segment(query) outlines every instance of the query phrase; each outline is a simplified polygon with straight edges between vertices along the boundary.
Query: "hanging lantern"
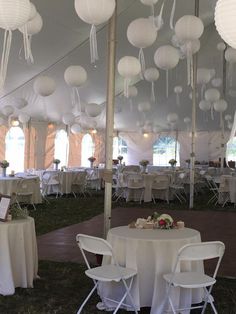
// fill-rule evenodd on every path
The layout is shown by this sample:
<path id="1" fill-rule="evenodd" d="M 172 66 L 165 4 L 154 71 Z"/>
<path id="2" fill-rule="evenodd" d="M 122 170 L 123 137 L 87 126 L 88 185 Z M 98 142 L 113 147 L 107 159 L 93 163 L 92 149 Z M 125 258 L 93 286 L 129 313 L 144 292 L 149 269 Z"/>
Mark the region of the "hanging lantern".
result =
<path id="1" fill-rule="evenodd" d="M 130 103 L 130 110 L 132 113 L 133 109 L 133 98 L 137 97 L 138 93 L 138 88 L 137 90 L 136 86 L 129 86 L 128 89 L 128 96 Z"/>
<path id="2" fill-rule="evenodd" d="M 228 121 L 232 120 L 232 116 L 230 114 L 226 114 L 228 115 L 225 115 L 224 119 L 227 121 Z"/>
<path id="3" fill-rule="evenodd" d="M 47 76 L 40 76 L 35 79 L 33 87 L 35 92 L 35 93 L 41 96 L 45 97 L 49 96 L 55 92 L 56 88 L 56 84 L 54 80 L 54 79 L 51 78 Z"/>
<path id="4" fill-rule="evenodd" d="M 30 3 L 30 14 L 28 22 L 29 21 L 31 20 L 36 16 L 37 12 L 35 5 L 31 2 Z"/>
<path id="5" fill-rule="evenodd" d="M 146 18 L 140 18 L 135 20 L 130 23 L 127 29 L 127 36 L 128 40 L 134 47 L 139 48 L 139 59 L 141 66 L 142 71 L 141 72 L 143 76 L 145 69 L 145 60 L 144 56 L 143 49 L 148 47 L 152 45 L 156 40 L 157 36 L 157 31 L 154 26 L 151 20 L 150 20 Z"/>
<path id="6" fill-rule="evenodd" d="M 90 103 L 86 105 L 85 111 L 87 115 L 87 116 L 92 117 L 96 117 L 100 115 L 102 111 L 102 106 L 95 103 Z"/>
<path id="7" fill-rule="evenodd" d="M 67 113 L 63 114 L 62 118 L 62 122 L 66 125 L 72 125 L 74 122 L 75 118 L 73 114 L 71 113 Z"/>
<path id="8" fill-rule="evenodd" d="M 204 27 L 203 23 L 200 18 L 197 17 L 192 15 L 185 15 L 180 18 L 176 23 L 175 28 L 175 33 L 180 40 L 184 42 L 199 39 L 203 33 L 204 29 Z"/>
<path id="9" fill-rule="evenodd" d="M 141 73 L 141 65 L 138 59 L 132 56 L 126 56 L 122 58 L 121 58 L 118 63 L 118 73 L 125 79 L 124 82 L 124 96 L 128 98 L 129 97 L 128 92 L 129 85 L 132 78 L 133 78 Z"/>
<path id="10" fill-rule="evenodd" d="M 161 69 L 166 71 L 166 95 L 168 98 L 168 71 L 173 68 L 176 67 L 179 61 L 179 54 L 177 49 L 169 45 L 164 45 L 166 46 L 162 46 L 157 49 L 154 55 L 154 61 L 157 67 Z"/>
<path id="11" fill-rule="evenodd" d="M 180 94 L 181 94 L 183 90 L 182 86 L 176 86 L 174 87 L 174 91 L 176 94 L 176 103 L 179 107 L 180 105 Z"/>
<path id="12" fill-rule="evenodd" d="M 224 42 L 219 42 L 217 45 L 217 50 L 221 52 L 223 52 L 226 48 L 226 46 Z"/>
<path id="13" fill-rule="evenodd" d="M 201 100 L 199 104 L 199 108 L 203 111 L 205 112 L 210 110 L 212 105 L 211 106 L 211 102 L 210 101 L 202 100 Z"/>
<path id="14" fill-rule="evenodd" d="M 141 102 L 143 103 L 139 103 L 138 106 L 138 111 L 141 112 L 146 112 L 150 111 L 151 107 L 150 103 L 148 102 Z"/>
<path id="15" fill-rule="evenodd" d="M 215 111 L 220 113 L 220 127 L 224 129 L 224 123 L 223 116 L 223 112 L 227 110 L 228 105 L 226 101 L 224 99 L 221 99 L 217 100 L 214 104 L 214 109 Z"/>
<path id="16" fill-rule="evenodd" d="M 209 89 L 208 88 L 205 92 L 205 99 L 208 101 L 213 103 L 214 102 L 215 102 L 220 99 L 220 93 L 217 89 L 213 88 Z"/>
<path id="17" fill-rule="evenodd" d="M 97 46 L 96 31 L 96 26 L 106 22 L 111 18 L 115 9 L 116 4 L 116 0 L 75 0 L 75 9 L 78 16 L 85 22 L 92 25 L 90 33 L 90 47 L 91 63 L 95 63 L 98 58 Z"/>
<path id="18" fill-rule="evenodd" d="M 27 106 L 28 104 L 27 100 L 23 98 L 16 98 L 14 101 L 14 107 L 18 109 L 21 109 Z"/>
<path id="19" fill-rule="evenodd" d="M 151 82 L 151 96 L 150 98 L 152 102 L 155 102 L 155 80 L 156 82 L 159 78 L 159 74 L 160 76 L 158 69 L 154 68 L 149 68 L 145 70 L 144 75 L 145 79 L 149 82 Z"/>
<path id="20" fill-rule="evenodd" d="M 9 116 L 13 114 L 14 112 L 14 108 L 12 106 L 8 105 L 4 106 L 2 109 L 2 113 L 6 116 L 8 117 Z"/>
<path id="21" fill-rule="evenodd" d="M 28 114 L 24 113 L 20 113 L 18 117 L 19 121 L 23 124 L 25 125 L 25 124 L 29 122 L 30 118 L 30 116 Z"/>
<path id="22" fill-rule="evenodd" d="M 235 24 L 235 20 L 236 4 L 234 0 L 218 0 L 216 4 L 215 11 L 215 22 L 216 28 L 219 34 L 224 41 L 230 46 L 234 48 L 236 48 L 236 39 Z"/>
<path id="23" fill-rule="evenodd" d="M 198 68 L 197 71 L 197 84 L 205 85 L 209 83 L 211 79 L 211 77 L 209 69 L 203 68 Z"/>
<path id="24" fill-rule="evenodd" d="M 85 69 L 83 67 L 79 66 L 70 66 L 65 70 L 64 74 L 64 78 L 66 83 L 72 88 L 71 93 L 72 107 L 77 107 L 78 114 L 79 113 L 81 112 L 81 105 L 80 100 L 79 89 L 78 88 L 84 84 L 87 80 L 87 73 Z"/>
<path id="25" fill-rule="evenodd" d="M 24 25 L 28 20 L 30 16 L 31 6 L 29 0 L 0 0 L 0 28 L 5 30 L 4 38 L 2 55 L 0 73 L 0 89 L 2 89 L 4 85 L 6 77 L 11 45 L 12 37 L 12 31 Z M 27 30 L 25 27 L 24 32 L 25 43 L 27 46 Z"/>
<path id="26" fill-rule="evenodd" d="M 220 87 L 222 84 L 222 79 L 220 78 L 214 78 L 211 82 L 212 86 L 216 88 Z"/>
<path id="27" fill-rule="evenodd" d="M 34 61 L 32 53 L 31 45 L 32 41 L 32 36 L 39 33 L 41 30 L 43 26 L 43 22 L 42 18 L 39 13 L 36 12 L 36 13 L 35 17 L 27 22 L 24 26 L 19 28 L 19 30 L 22 34 L 23 32 L 23 38 L 24 36 L 25 27 L 27 30 L 27 39 L 29 44 L 28 45 L 27 50 L 25 50 L 25 59 L 30 62 L 33 63 Z"/>
<path id="28" fill-rule="evenodd" d="M 177 113 L 170 113 L 167 115 L 167 119 L 168 123 L 170 123 L 172 127 L 178 122 L 179 118 Z"/>
<path id="29" fill-rule="evenodd" d="M 71 126 L 71 131 L 73 134 L 77 134 L 81 133 L 81 129 L 82 130 L 80 125 L 76 123 Z"/>
<path id="30" fill-rule="evenodd" d="M 184 123 L 188 124 L 191 123 L 191 119 L 189 117 L 185 117 L 184 119 Z"/>

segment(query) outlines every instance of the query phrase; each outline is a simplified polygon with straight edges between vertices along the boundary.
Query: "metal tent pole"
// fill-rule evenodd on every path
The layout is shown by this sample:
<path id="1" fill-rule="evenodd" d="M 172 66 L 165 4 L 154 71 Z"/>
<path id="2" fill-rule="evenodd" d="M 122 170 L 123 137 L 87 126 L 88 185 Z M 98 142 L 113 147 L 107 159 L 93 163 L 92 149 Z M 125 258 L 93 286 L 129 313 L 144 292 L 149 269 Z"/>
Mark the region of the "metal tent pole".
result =
<path id="1" fill-rule="evenodd" d="M 110 229 L 111 219 L 112 192 L 112 166 L 113 144 L 114 115 L 115 89 L 115 70 L 116 48 L 116 30 L 117 8 L 117 2 L 116 4 L 116 8 L 114 13 L 112 17 L 109 22 L 108 39 L 108 51 L 107 74 L 107 90 L 106 113 L 106 123 L 105 146 L 105 154 L 106 152 L 105 161 L 105 173 L 104 177 L 105 181 L 105 188 L 104 211 L 104 237 L 106 238 L 108 230 Z"/>
<path id="2" fill-rule="evenodd" d="M 194 183 L 195 177 L 194 179 L 195 165 L 195 144 L 196 124 L 196 93 L 197 73 L 197 53 L 193 55 L 193 80 L 192 101 L 192 120 L 191 141 L 191 150 L 190 161 L 191 159 L 190 168 L 190 191 L 189 208 L 192 209 L 194 204 Z M 199 0 L 195 0 L 195 16 L 199 17 Z"/>
<path id="3" fill-rule="evenodd" d="M 221 136 L 221 174 L 223 174 L 224 163 L 225 153 L 225 138 L 223 113 L 222 114 Z M 223 99 L 225 99 L 226 93 L 226 61 L 224 55 L 225 55 L 225 51 L 227 48 L 227 44 L 226 47 L 223 53 L 222 58 L 222 80 L 223 78 L 222 87 L 222 95 Z"/>

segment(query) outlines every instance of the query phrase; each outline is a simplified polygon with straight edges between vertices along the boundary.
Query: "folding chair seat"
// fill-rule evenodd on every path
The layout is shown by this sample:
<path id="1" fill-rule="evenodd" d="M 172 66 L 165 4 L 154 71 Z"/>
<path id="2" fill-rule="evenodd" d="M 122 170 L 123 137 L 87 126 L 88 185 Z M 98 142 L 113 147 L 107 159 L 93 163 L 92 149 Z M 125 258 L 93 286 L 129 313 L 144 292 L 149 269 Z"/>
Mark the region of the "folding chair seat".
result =
<path id="1" fill-rule="evenodd" d="M 59 194 L 62 195 L 61 186 L 60 174 L 58 173 L 53 173 L 45 172 L 42 176 L 42 193 L 44 200 L 48 194 L 55 193 L 57 198 Z"/>
<path id="2" fill-rule="evenodd" d="M 217 311 L 214 304 L 214 300 L 211 294 L 213 286 L 216 282 L 216 276 L 224 253 L 225 247 L 223 243 L 219 241 L 211 241 L 213 242 L 208 242 L 188 244 L 182 247 L 179 251 L 176 260 L 173 272 L 163 276 L 167 284 L 167 290 L 166 297 L 163 304 L 163 313 L 165 312 L 165 308 L 168 300 L 173 314 L 175 314 L 193 309 L 197 309 L 202 308 L 201 314 L 205 314 L 204 313 L 209 302 L 214 313 L 217 314 Z M 171 297 L 171 290 L 176 288 L 193 289 L 202 288 L 204 293 L 203 304 L 199 305 L 191 306 L 187 308 L 183 308 L 179 309 L 174 304 Z M 185 271 L 181 271 L 181 262 L 192 262 L 208 260 L 209 259 L 217 259 L 216 266 L 213 275 L 210 276 L 204 273 L 191 271 L 187 272 Z"/>
<path id="3" fill-rule="evenodd" d="M 133 269 L 120 266 L 117 261 L 110 243 L 103 239 L 82 234 L 77 234 L 76 239 L 78 245 L 80 249 L 88 269 L 85 272 L 86 275 L 94 281 L 94 286 L 80 307 L 77 313 L 78 314 L 82 312 L 83 308 L 96 289 L 98 288 L 99 282 L 120 282 L 123 286 L 125 292 L 120 300 L 114 300 L 109 298 L 108 301 L 114 303 L 115 308 L 113 313 L 117 313 L 117 312 L 122 305 L 132 308 L 135 312 L 137 314 L 138 312 L 130 292 L 132 285 L 134 277 L 137 275 L 137 271 Z M 91 267 L 86 256 L 85 252 L 88 252 L 105 256 L 110 256 L 114 262 L 114 264 L 108 265 L 103 265 L 98 267 L 92 268 Z M 124 304 L 124 300 L 128 297 L 130 299 L 131 305 Z M 106 298 L 104 298 L 103 302 L 105 305 Z"/>

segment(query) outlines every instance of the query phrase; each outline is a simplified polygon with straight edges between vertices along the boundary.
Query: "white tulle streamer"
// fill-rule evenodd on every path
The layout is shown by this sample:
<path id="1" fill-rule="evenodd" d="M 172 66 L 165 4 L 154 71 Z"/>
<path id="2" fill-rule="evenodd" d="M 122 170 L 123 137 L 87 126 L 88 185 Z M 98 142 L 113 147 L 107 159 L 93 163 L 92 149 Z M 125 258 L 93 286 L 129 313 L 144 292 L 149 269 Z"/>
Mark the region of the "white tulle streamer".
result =
<path id="1" fill-rule="evenodd" d="M 11 45 L 12 39 L 12 31 L 10 30 L 5 30 L 4 34 L 4 38 L 3 45 L 1 62 L 0 77 L 0 89 L 3 89 L 5 83 L 7 71 L 9 58 Z"/>
<path id="2" fill-rule="evenodd" d="M 72 108 L 76 108 L 79 114 L 80 112 L 81 114 L 81 102 L 80 98 L 79 91 L 78 87 L 72 87 L 71 94 L 71 96 Z"/>
<path id="3" fill-rule="evenodd" d="M 23 38 L 24 52 L 24 56 L 25 60 L 29 63 L 34 63 L 34 61 L 31 48 L 32 37 L 30 34 L 29 36 L 27 30 L 27 26 L 26 24 L 22 27 L 23 31 Z"/>
<path id="4" fill-rule="evenodd" d="M 124 96 L 127 98 L 129 98 L 129 89 L 130 81 L 132 81 L 128 78 L 125 78 L 124 81 Z"/>
<path id="5" fill-rule="evenodd" d="M 176 5 L 176 0 L 173 0 L 173 4 L 170 17 L 170 27 L 173 31 L 174 27 L 173 22 L 175 13 Z"/>
<path id="6" fill-rule="evenodd" d="M 141 66 L 141 74 L 140 72 L 141 79 L 144 79 L 144 74 L 146 66 L 145 65 L 145 59 L 144 55 L 143 48 L 140 48 L 139 52 L 139 56 L 138 56 Z"/>
<path id="7" fill-rule="evenodd" d="M 167 69 L 166 71 L 166 98 L 170 97 L 169 96 L 169 73 Z"/>
<path id="8" fill-rule="evenodd" d="M 178 93 L 176 93 L 176 103 L 179 108 L 180 105 L 180 94 Z"/>
<path id="9" fill-rule="evenodd" d="M 96 26 L 93 24 L 91 28 L 90 35 L 90 49 L 91 63 L 95 63 L 99 58 L 98 58 L 97 41 L 96 30 Z"/>
<path id="10" fill-rule="evenodd" d="M 150 96 L 151 102 L 155 103 L 156 99 L 155 94 L 155 85 L 154 81 L 152 82 L 151 83 L 151 98 Z"/>
<path id="11" fill-rule="evenodd" d="M 206 88 L 206 84 L 202 84 L 201 89 L 201 99 L 205 98 L 204 97 L 204 93 Z"/>
<path id="12" fill-rule="evenodd" d="M 130 111 L 131 112 L 133 112 L 133 102 L 131 98 L 129 99 Z"/>
<path id="13" fill-rule="evenodd" d="M 187 56 L 187 60 L 186 58 L 187 64 L 187 83 L 189 87 L 190 85 L 193 89 L 193 57 L 191 53 L 188 53 Z"/>
<path id="14" fill-rule="evenodd" d="M 211 104 L 211 110 L 210 108 L 211 112 L 211 119 L 214 120 L 214 106 L 215 105 Z"/>

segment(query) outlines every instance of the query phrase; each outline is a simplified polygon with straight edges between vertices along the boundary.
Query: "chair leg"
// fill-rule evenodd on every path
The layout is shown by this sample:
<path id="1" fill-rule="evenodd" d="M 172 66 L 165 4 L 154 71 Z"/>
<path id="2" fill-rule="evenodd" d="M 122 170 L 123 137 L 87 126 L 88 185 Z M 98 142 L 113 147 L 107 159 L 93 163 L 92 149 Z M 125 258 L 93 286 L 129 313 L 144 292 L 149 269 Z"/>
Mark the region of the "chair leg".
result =
<path id="1" fill-rule="evenodd" d="M 98 282 L 96 282 L 95 286 L 94 286 L 84 301 L 77 312 L 77 314 L 80 314 L 82 312 L 83 308 L 90 298 L 94 292 L 97 288 L 98 284 Z"/>

